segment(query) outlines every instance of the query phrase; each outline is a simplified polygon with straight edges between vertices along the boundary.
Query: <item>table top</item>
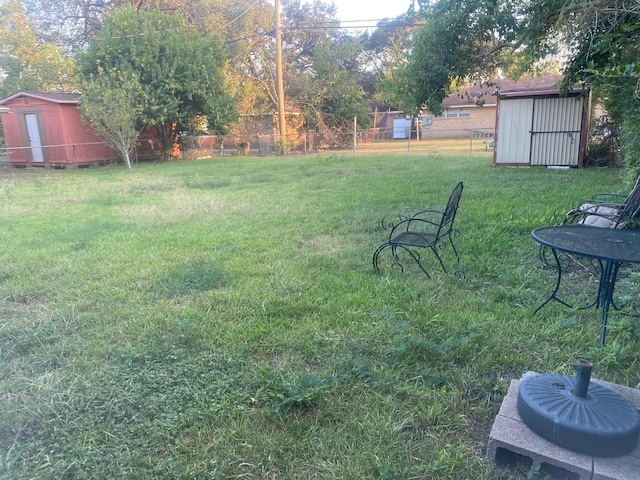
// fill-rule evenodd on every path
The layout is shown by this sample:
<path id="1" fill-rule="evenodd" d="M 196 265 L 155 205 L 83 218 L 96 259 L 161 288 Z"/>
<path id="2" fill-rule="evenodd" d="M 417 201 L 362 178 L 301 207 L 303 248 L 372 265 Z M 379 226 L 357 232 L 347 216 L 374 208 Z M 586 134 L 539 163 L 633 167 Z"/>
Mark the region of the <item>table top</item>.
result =
<path id="1" fill-rule="evenodd" d="M 531 234 L 535 240 L 554 249 L 585 256 L 622 263 L 640 263 L 640 231 L 625 229 L 612 229 L 589 226 L 578 224 L 564 226 L 544 227 L 533 230 Z"/>

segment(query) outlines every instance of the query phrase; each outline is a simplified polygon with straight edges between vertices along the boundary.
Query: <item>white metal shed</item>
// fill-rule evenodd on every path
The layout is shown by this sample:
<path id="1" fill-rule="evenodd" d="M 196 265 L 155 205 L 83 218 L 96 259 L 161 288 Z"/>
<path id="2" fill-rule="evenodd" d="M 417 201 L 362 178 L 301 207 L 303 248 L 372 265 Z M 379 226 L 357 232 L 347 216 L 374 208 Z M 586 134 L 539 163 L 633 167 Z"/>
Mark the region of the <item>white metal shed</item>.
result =
<path id="1" fill-rule="evenodd" d="M 582 167 L 586 142 L 589 107 L 589 96 L 587 91 L 571 91 L 561 97 L 559 88 L 535 91 L 506 91 L 500 93 L 497 106 L 495 144 L 493 162 L 494 166 L 502 165 L 525 166 L 559 166 Z"/>

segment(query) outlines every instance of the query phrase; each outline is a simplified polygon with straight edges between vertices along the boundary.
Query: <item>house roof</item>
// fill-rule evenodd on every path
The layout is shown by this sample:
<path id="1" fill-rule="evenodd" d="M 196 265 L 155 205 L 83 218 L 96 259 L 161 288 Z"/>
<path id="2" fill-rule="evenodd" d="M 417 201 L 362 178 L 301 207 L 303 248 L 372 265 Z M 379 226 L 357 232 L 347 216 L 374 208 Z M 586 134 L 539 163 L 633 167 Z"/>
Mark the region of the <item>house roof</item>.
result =
<path id="1" fill-rule="evenodd" d="M 497 93 L 502 94 L 516 92 L 526 92 L 547 91 L 553 89 L 557 89 L 563 77 L 561 76 L 545 76 L 541 77 L 530 77 L 522 78 L 517 81 L 509 79 L 495 79 L 485 83 L 470 86 L 453 93 L 443 100 L 443 105 L 450 108 L 456 108 L 475 106 L 482 101 L 486 107 L 490 105 L 495 106 L 497 102 Z"/>
<path id="2" fill-rule="evenodd" d="M 76 93 L 53 93 L 31 92 L 20 92 L 1 100 L 0 101 L 0 105 L 7 104 L 18 98 L 27 97 L 53 102 L 54 103 L 80 105 L 80 94 Z"/>

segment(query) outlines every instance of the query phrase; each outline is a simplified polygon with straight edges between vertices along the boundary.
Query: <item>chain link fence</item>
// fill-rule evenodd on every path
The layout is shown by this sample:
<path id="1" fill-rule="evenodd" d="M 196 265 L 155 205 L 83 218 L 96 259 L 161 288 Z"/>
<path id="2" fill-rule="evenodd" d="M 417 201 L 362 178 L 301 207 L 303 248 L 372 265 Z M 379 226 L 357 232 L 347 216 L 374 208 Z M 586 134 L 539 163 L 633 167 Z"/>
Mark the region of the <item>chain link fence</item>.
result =
<path id="1" fill-rule="evenodd" d="M 304 155 L 330 153 L 370 154 L 427 152 L 456 155 L 473 155 L 492 151 L 494 144 L 494 133 L 492 129 L 471 130 L 467 129 L 447 130 L 425 129 L 407 132 L 407 138 L 394 138 L 394 131 L 380 129 L 372 129 L 351 133 L 332 132 L 328 133 L 306 132 L 292 134 L 284 137 L 274 134 L 258 134 L 241 139 L 228 137 L 221 140 L 214 135 L 194 136 L 181 136 L 178 149 L 174 149 L 171 157 L 189 159 L 231 156 L 245 156 Z M 118 162 L 115 154 L 108 156 L 106 143 L 85 143 L 46 145 L 35 147 L 8 147 L 0 144 L 0 166 L 59 168 L 79 168 L 92 165 L 103 165 Z M 160 158 L 160 152 L 142 141 L 132 154 L 132 161 Z"/>
<path id="2" fill-rule="evenodd" d="M 322 133 L 310 131 L 283 136 L 275 134 L 264 134 L 246 135 L 241 138 L 228 136 L 219 143 L 217 137 L 206 136 L 202 137 L 185 137 L 180 141 L 183 157 L 194 158 L 212 156 L 269 156 L 285 154 L 317 154 L 329 152 L 342 152 L 349 151 L 355 154 L 362 152 L 369 154 L 376 151 L 384 152 L 397 151 L 420 151 L 441 150 L 452 151 L 456 154 L 466 153 L 470 155 L 481 152 L 488 152 L 494 148 L 494 129 L 437 129 L 423 128 L 418 131 L 414 130 L 407 131 L 404 138 L 397 138 L 398 134 L 391 129 L 378 129 L 360 130 L 353 133 L 332 132 Z"/>

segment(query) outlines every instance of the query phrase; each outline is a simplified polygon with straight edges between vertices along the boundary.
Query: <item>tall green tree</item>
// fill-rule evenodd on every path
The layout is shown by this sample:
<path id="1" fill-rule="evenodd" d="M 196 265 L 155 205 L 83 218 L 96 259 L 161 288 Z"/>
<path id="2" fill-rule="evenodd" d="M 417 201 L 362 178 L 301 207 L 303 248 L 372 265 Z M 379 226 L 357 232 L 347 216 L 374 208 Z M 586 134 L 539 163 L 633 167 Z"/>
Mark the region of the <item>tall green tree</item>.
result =
<path id="1" fill-rule="evenodd" d="M 209 131 L 224 136 L 230 124 L 236 117 L 233 100 L 225 88 L 223 73 L 226 61 L 224 51 L 219 41 L 190 27 L 181 14 L 167 14 L 156 9 L 135 11 L 132 7 L 124 7 L 107 17 L 100 33 L 93 37 L 86 52 L 79 55 L 77 61 L 82 78 L 87 82 L 96 81 L 101 72 L 116 71 L 137 78 L 141 87 L 141 109 L 138 123 L 145 127 L 157 126 L 163 132 L 165 155 L 176 138 L 177 133 L 188 129 L 195 116 L 202 115 L 207 119 Z"/>
<path id="2" fill-rule="evenodd" d="M 359 35 L 363 43 L 363 50 L 360 56 L 361 66 L 361 83 L 368 96 L 376 97 L 384 102 L 395 103 L 394 99 L 388 97 L 385 86 L 392 86 L 395 82 L 396 71 L 406 65 L 412 42 L 412 35 L 416 28 L 415 24 L 416 16 L 414 9 L 410 9 L 408 13 L 394 19 L 386 19 L 378 23 L 377 28 L 371 32 L 366 31 Z"/>
<path id="3" fill-rule="evenodd" d="M 238 102 L 238 109 L 243 113 L 259 113 L 273 110 L 270 105 L 274 104 L 272 81 L 274 12 L 273 7 L 267 0 L 55 0 L 23 0 L 28 15 L 34 22 L 37 30 L 43 39 L 54 42 L 67 52 L 78 52 L 84 50 L 91 38 L 102 31 L 105 16 L 127 6 L 136 10 L 155 8 L 166 13 L 180 13 L 190 25 L 205 35 L 222 38 L 230 60 L 225 71 L 227 82 Z"/>
<path id="4" fill-rule="evenodd" d="M 398 80 L 394 86 L 396 95 L 407 109 L 415 113 L 425 104 L 434 114 L 442 111 L 442 101 L 451 93 L 457 81 L 470 78 L 485 79 L 492 76 L 498 68 L 505 68 L 513 58 L 507 54 L 507 45 L 516 48 L 519 32 L 520 3 L 513 0 L 440 0 L 434 3 L 427 0 L 421 0 L 420 9 L 423 24 L 414 35 L 412 48 L 406 67 L 398 73 Z"/>
<path id="5" fill-rule="evenodd" d="M 309 59 L 310 63 L 308 70 L 300 73 L 296 79 L 290 78 L 288 91 L 302 109 L 305 115 L 307 127 L 318 131 L 352 131 L 354 117 L 361 128 L 369 127 L 369 105 L 362 86 L 357 83 L 359 64 L 356 60 L 363 47 L 357 38 L 344 36 L 336 41 L 324 39 L 314 46 L 314 50 Z"/>
<path id="6" fill-rule="evenodd" d="M 304 112 L 306 127 L 321 130 L 352 130 L 354 117 L 361 128 L 369 127 L 369 107 L 363 87 L 358 81 L 361 77 L 360 72 L 361 63 L 360 58 L 363 48 L 361 39 L 346 34 L 338 28 L 335 6 L 318 0 L 303 4 L 298 0 L 287 0 L 283 5 L 283 45 L 285 60 L 285 91 L 290 102 L 297 106 Z"/>

